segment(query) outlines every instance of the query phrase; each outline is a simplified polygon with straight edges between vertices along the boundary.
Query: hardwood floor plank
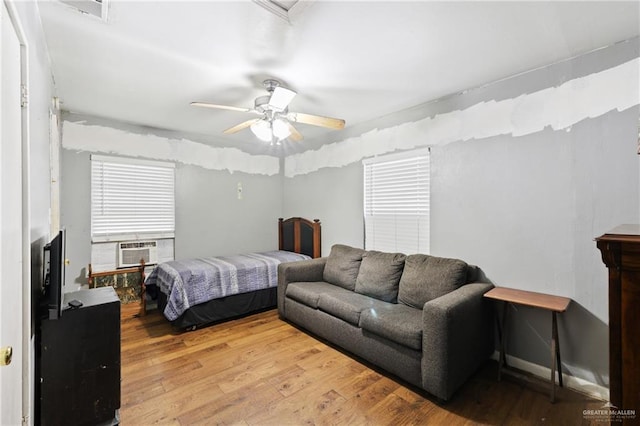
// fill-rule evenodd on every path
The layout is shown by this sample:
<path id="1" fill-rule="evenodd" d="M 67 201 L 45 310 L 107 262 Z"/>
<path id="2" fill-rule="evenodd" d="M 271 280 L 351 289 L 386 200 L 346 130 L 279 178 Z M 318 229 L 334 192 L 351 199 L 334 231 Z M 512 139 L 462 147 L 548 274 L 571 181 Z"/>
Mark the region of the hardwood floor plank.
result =
<path id="1" fill-rule="evenodd" d="M 122 424 L 144 425 L 158 423 L 164 424 L 168 422 L 173 423 L 177 422 L 177 417 L 183 413 L 204 405 L 208 404 L 211 399 L 211 395 L 221 394 L 222 392 L 211 378 L 205 377 L 198 381 L 191 383 L 187 389 L 183 388 L 176 389 L 159 394 L 121 411 Z"/>
<path id="2" fill-rule="evenodd" d="M 392 392 L 366 412 L 368 418 L 376 419 L 381 424 L 415 424 L 419 421 L 422 422 L 424 414 L 421 410 L 425 404 L 429 403 L 425 400 L 410 403 Z"/>
<path id="3" fill-rule="evenodd" d="M 223 424 L 232 424 L 242 420 L 251 425 L 246 419 L 264 412 L 269 405 L 284 398 L 281 394 L 269 384 L 264 382 L 259 382 L 250 389 L 240 389 L 227 394 L 221 392 L 216 395 L 212 395 L 212 399 L 207 403 L 179 414 L 178 419 L 182 425 L 200 425 Z"/>
<path id="4" fill-rule="evenodd" d="M 363 371 L 354 375 L 336 386 L 336 390 L 346 398 L 350 399 L 364 391 L 375 383 L 384 377 L 380 374 L 370 369 L 366 369 Z"/>
<path id="5" fill-rule="evenodd" d="M 129 407 L 141 404 L 148 400 L 164 394 L 166 391 L 163 386 L 161 378 L 153 378 L 143 381 L 145 382 L 137 382 L 137 386 L 131 386 L 123 382 L 122 385 L 121 409 L 125 409 Z"/>
<path id="6" fill-rule="evenodd" d="M 202 365 L 197 361 L 183 361 L 177 360 L 173 363 L 164 365 L 159 368 L 139 369 L 141 370 L 123 376 L 122 383 L 122 395 L 134 394 L 140 391 L 144 391 L 148 384 L 155 381 L 163 382 L 164 389 L 167 390 L 166 381 L 173 377 L 183 377 L 194 372 L 193 376 L 202 377 L 202 373 L 197 373 L 202 370 Z"/>
<path id="7" fill-rule="evenodd" d="M 281 374 L 286 374 L 297 366 L 290 365 L 288 360 L 267 360 L 258 364 L 244 365 L 240 365 L 216 375 L 217 384 L 223 392 L 230 393 L 243 388 L 251 388 L 257 382 L 269 381 L 268 379 Z"/>
<path id="8" fill-rule="evenodd" d="M 285 397 L 287 397 L 311 385 L 315 382 L 316 378 L 308 376 L 305 370 L 296 365 L 291 370 L 283 374 L 271 378 L 267 381 L 273 386 Z"/>
<path id="9" fill-rule="evenodd" d="M 422 402 L 426 400 L 424 396 L 409 388 L 405 387 L 398 387 L 393 393 L 406 401 L 410 403 Z"/>
<path id="10" fill-rule="evenodd" d="M 122 401 L 120 413 L 122 425 L 194 425 L 231 424 L 247 426 L 279 425 L 408 425 L 441 424 L 449 426 L 473 424 L 507 425 L 516 424 L 589 424 L 582 416 L 582 410 L 602 408 L 603 402 L 563 389 L 558 389 L 555 405 L 548 401 L 548 383 L 534 379 L 522 381 L 506 375 L 497 383 L 495 362 L 489 362 L 462 387 L 447 404 L 439 404 L 435 398 L 336 349 L 279 319 L 276 311 L 272 310 L 189 332 L 176 332 L 159 312 L 150 312 L 146 317 L 122 316 Z"/>
<path id="11" fill-rule="evenodd" d="M 252 425 L 290 425 L 317 424 L 320 417 L 329 413 L 333 414 L 346 400 L 336 392 L 332 390 L 319 389 L 315 387 L 306 387 L 294 397 L 283 398 L 270 404 L 262 412 L 257 412 L 252 416 L 246 418 L 247 422 Z"/>

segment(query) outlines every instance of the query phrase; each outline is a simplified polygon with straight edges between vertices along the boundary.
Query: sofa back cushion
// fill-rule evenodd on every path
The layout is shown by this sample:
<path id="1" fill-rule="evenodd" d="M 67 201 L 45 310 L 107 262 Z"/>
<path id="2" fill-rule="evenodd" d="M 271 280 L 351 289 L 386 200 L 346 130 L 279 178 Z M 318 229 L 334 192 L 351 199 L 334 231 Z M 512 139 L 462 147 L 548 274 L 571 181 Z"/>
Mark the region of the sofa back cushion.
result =
<path id="1" fill-rule="evenodd" d="M 420 309 L 427 302 L 455 290 L 467 282 L 467 265 L 463 260 L 436 257 L 422 254 L 416 254 L 407 256 L 399 285 L 398 301 L 407 305 Z"/>
<path id="2" fill-rule="evenodd" d="M 327 282 L 354 291 L 357 277 L 360 267 L 364 250 L 340 244 L 336 244 L 332 247 L 323 272 L 323 279 Z"/>
<path id="3" fill-rule="evenodd" d="M 363 256 L 359 272 L 358 273 L 355 286 L 355 292 L 363 294 L 386 302 L 397 303 L 398 289 L 401 275 L 403 271 L 406 255 L 399 253 L 386 253 L 375 251 L 366 251 Z"/>

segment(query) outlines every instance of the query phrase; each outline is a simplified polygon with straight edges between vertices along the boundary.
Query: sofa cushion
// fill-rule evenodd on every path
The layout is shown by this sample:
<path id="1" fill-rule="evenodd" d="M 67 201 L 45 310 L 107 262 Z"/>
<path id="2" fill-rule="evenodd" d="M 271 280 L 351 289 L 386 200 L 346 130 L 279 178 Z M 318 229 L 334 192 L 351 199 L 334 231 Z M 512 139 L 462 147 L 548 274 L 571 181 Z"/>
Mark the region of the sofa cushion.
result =
<path id="1" fill-rule="evenodd" d="M 318 300 L 321 295 L 326 293 L 329 294 L 333 292 L 342 292 L 351 294 L 351 292 L 335 285 L 325 282 L 292 282 L 287 285 L 285 296 L 288 297 L 299 302 L 315 309 L 318 309 Z"/>
<path id="2" fill-rule="evenodd" d="M 387 303 L 361 312 L 359 325 L 362 329 L 378 335 L 400 344 L 416 350 L 421 350 L 422 346 L 422 310 L 399 304 L 393 304 Z"/>
<path id="3" fill-rule="evenodd" d="M 467 265 L 463 260 L 436 257 L 422 254 L 416 254 L 407 256 L 399 285 L 398 301 L 421 310 L 425 303 L 450 292 L 465 284 L 467 279 Z"/>
<path id="4" fill-rule="evenodd" d="M 332 247 L 323 272 L 323 279 L 328 282 L 340 286 L 349 290 L 354 290 L 356 281 L 364 250 L 340 244 L 337 244 Z"/>
<path id="5" fill-rule="evenodd" d="M 398 287 L 403 268 L 406 255 L 399 253 L 385 253 L 377 251 L 366 251 L 363 255 L 355 286 L 355 292 L 367 295 L 386 302 L 396 303 L 398 294 Z"/>
<path id="6" fill-rule="evenodd" d="M 318 302 L 318 309 L 357 326 L 359 325 L 360 314 L 363 310 L 367 310 L 386 303 L 370 297 L 356 293 L 344 290 L 344 292 L 332 293 L 328 292 L 320 295 Z"/>

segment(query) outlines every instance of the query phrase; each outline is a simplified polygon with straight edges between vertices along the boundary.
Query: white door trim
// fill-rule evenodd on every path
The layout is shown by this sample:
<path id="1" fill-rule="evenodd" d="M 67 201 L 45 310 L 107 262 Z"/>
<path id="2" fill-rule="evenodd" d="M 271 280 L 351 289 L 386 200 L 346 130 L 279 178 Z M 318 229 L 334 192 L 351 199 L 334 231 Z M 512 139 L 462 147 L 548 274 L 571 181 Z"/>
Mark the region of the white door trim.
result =
<path id="1" fill-rule="evenodd" d="M 21 108 L 21 118 L 22 202 L 22 319 L 22 379 L 21 400 L 23 424 L 33 424 L 34 394 L 34 383 L 35 348 L 32 337 L 32 325 L 31 296 L 32 289 L 31 272 L 30 209 L 30 166 L 29 119 L 29 108 L 28 103 Z M 27 94 L 29 85 L 28 43 L 14 2 L 3 0 L 8 12 L 9 18 L 13 26 L 20 44 L 20 52 L 21 84 Z"/>

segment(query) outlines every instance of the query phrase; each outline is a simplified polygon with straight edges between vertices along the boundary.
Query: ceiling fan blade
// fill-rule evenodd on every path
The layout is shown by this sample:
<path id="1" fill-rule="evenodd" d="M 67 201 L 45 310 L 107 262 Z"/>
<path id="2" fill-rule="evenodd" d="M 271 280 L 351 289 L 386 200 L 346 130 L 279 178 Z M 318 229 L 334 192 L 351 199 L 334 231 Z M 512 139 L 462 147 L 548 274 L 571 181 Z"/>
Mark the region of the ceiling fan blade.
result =
<path id="1" fill-rule="evenodd" d="M 254 119 L 248 120 L 230 128 L 227 129 L 222 133 L 227 134 L 233 134 L 238 132 L 244 129 L 261 120 L 261 118 L 256 118 Z"/>
<path id="2" fill-rule="evenodd" d="M 217 109 L 221 109 L 242 112 L 251 112 L 255 110 L 253 110 L 248 108 L 244 108 L 231 106 L 214 104 L 210 103 L 202 102 L 191 102 L 190 105 L 194 106 L 210 108 Z"/>
<path id="3" fill-rule="evenodd" d="M 296 92 L 289 89 L 278 86 L 276 86 L 269 100 L 268 105 L 275 109 L 279 111 L 284 111 L 296 95 Z"/>
<path id="4" fill-rule="evenodd" d="M 320 116 L 307 114 L 303 113 L 290 113 L 286 115 L 288 119 L 295 122 L 313 125 L 317 126 L 330 128 L 338 130 L 343 129 L 345 125 L 345 120 L 341 119 Z"/>
<path id="5" fill-rule="evenodd" d="M 302 140 L 303 138 L 302 134 L 294 127 L 291 123 L 287 122 L 288 127 L 290 132 L 290 136 L 289 137 L 293 140 L 297 142 Z"/>

